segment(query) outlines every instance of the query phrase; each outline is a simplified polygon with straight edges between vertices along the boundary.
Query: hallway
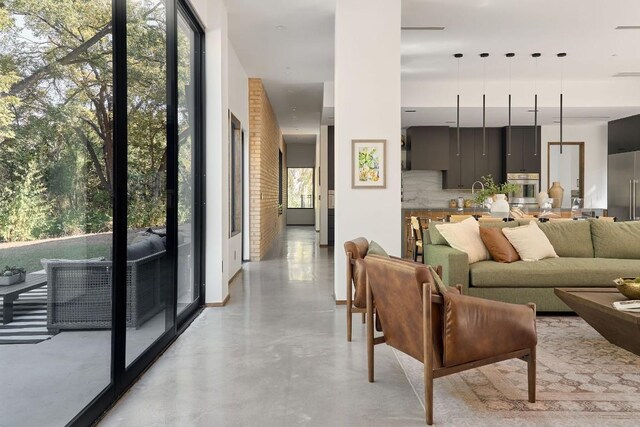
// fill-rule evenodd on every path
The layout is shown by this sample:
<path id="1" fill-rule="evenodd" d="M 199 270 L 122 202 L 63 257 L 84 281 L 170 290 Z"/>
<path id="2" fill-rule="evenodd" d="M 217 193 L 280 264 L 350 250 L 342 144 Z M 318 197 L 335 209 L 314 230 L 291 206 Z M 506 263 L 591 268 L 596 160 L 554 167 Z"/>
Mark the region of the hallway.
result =
<path id="1" fill-rule="evenodd" d="M 207 308 L 106 416 L 99 426 L 267 426 L 424 425 L 422 407 L 390 347 L 383 345 L 376 348 L 376 383 L 367 383 L 365 328 L 359 321 L 354 323 L 353 343 L 346 342 L 345 306 L 335 306 L 333 295 L 333 249 L 319 248 L 314 227 L 287 227 L 282 241 L 265 261 L 245 264 L 243 272 L 235 278 L 230 287 L 231 299 L 225 308 Z"/>

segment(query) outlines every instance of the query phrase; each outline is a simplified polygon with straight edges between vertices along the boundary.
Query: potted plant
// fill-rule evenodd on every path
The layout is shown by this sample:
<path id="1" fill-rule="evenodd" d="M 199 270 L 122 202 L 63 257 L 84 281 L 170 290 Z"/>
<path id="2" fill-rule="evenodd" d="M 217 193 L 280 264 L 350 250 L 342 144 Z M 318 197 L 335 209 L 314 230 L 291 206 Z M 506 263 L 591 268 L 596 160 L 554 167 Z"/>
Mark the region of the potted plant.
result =
<path id="1" fill-rule="evenodd" d="M 26 277 L 26 271 L 22 268 L 5 266 L 4 268 L 0 269 L 0 286 L 6 286 L 11 285 L 25 281 Z"/>
<path id="2" fill-rule="evenodd" d="M 519 188 L 517 184 L 513 183 L 506 183 L 496 184 L 491 175 L 481 176 L 481 181 L 483 185 L 483 188 L 475 194 L 474 201 L 478 206 L 484 206 L 488 200 L 494 201 L 497 194 L 504 194 L 508 198 L 509 194 L 516 192 Z"/>

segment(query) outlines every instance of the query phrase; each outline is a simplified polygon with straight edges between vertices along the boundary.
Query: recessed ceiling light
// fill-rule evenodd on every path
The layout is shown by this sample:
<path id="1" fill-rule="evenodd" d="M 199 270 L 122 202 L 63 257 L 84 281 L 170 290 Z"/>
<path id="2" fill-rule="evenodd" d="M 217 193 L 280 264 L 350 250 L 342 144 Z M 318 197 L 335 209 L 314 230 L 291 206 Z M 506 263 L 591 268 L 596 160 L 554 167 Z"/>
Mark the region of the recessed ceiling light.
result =
<path id="1" fill-rule="evenodd" d="M 287 28 L 286 26 L 282 25 L 277 25 L 275 28 L 278 30 L 286 30 Z"/>
<path id="2" fill-rule="evenodd" d="M 293 106 L 292 111 L 294 111 L 295 113 L 296 109 L 295 106 L 294 108 Z"/>
<path id="3" fill-rule="evenodd" d="M 640 25 L 625 25 L 621 26 L 618 26 L 614 29 L 619 30 L 640 30 Z"/>
<path id="4" fill-rule="evenodd" d="M 612 76 L 614 77 L 640 77 L 640 72 L 620 72 L 614 75 Z"/>
<path id="5" fill-rule="evenodd" d="M 408 26 L 406 27 L 401 27 L 402 30 L 411 31 L 440 31 L 445 30 L 445 26 Z"/>
<path id="6" fill-rule="evenodd" d="M 406 112 L 404 113 L 414 113 L 417 111 L 414 109 L 409 109 L 404 111 Z"/>

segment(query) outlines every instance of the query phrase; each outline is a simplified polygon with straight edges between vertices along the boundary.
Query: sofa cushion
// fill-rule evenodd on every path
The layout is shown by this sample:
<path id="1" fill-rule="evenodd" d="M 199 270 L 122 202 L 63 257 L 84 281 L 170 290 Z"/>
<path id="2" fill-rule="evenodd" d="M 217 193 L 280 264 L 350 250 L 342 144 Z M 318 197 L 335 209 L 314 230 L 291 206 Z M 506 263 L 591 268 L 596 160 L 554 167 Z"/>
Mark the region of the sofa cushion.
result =
<path id="1" fill-rule="evenodd" d="M 439 224 L 435 226 L 452 248 L 459 250 L 468 254 L 470 264 L 480 261 L 489 259 L 489 253 L 480 236 L 478 222 L 474 218 L 470 218 L 458 223 Z"/>
<path id="2" fill-rule="evenodd" d="M 536 221 L 532 220 L 530 224 L 514 228 L 507 228 L 503 229 L 503 233 L 516 250 L 523 261 L 536 261 L 547 258 L 553 258 L 557 256 L 553 247 L 544 233 L 540 229 Z"/>
<path id="3" fill-rule="evenodd" d="M 430 223 L 428 229 L 427 229 L 429 237 L 429 243 L 436 245 L 449 245 L 448 243 L 437 228 L 436 225 L 443 224 L 447 224 L 443 221 L 435 222 L 435 221 Z"/>
<path id="4" fill-rule="evenodd" d="M 147 237 L 143 239 L 132 243 L 127 246 L 127 260 L 131 261 L 140 259 L 155 253 L 155 251 L 150 241 Z"/>
<path id="5" fill-rule="evenodd" d="M 508 263 L 520 260 L 520 258 L 517 252 L 505 236 L 500 228 L 496 227 L 488 227 L 480 226 L 480 235 L 482 240 L 490 254 L 492 259 L 498 262 L 504 262 Z"/>
<path id="6" fill-rule="evenodd" d="M 367 256 L 370 255 L 378 255 L 383 256 L 388 258 L 389 257 L 388 253 L 384 250 L 384 248 L 376 242 L 372 240 L 369 244 L 367 252 Z"/>
<path id="7" fill-rule="evenodd" d="M 621 277 L 637 277 L 640 273 L 640 260 L 593 258 L 579 258 L 565 257 L 563 258 L 550 258 L 534 262 L 526 262 L 520 261 L 508 264 L 491 261 L 485 261 L 470 265 L 470 286 L 491 288 L 495 287 L 518 288 L 516 287 L 531 288 L 578 287 L 614 287 L 613 279 Z"/>
<path id="8" fill-rule="evenodd" d="M 595 257 L 602 258 L 640 259 L 640 222 L 610 222 L 598 220 L 590 220 Z"/>
<path id="9" fill-rule="evenodd" d="M 591 226 L 589 221 L 564 221 L 540 223 L 539 227 L 547 237 L 552 245 L 557 255 L 561 257 L 568 257 L 591 258 L 594 256 L 594 252 L 591 235 Z"/>

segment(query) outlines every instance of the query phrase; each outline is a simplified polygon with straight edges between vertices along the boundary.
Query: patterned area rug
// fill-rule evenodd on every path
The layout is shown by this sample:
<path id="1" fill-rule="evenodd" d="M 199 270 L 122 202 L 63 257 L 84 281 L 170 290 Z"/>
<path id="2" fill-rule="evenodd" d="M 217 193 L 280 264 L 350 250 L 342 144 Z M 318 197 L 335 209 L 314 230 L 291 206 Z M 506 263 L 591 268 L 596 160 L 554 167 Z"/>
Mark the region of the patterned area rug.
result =
<path id="1" fill-rule="evenodd" d="M 7 344 L 35 344 L 51 338 L 53 335 L 49 333 L 46 326 L 47 322 L 47 285 L 30 291 L 20 295 L 18 299 L 14 302 L 14 312 L 13 321 L 6 325 L 0 324 L 0 345 Z M 0 308 L 0 319 L 3 315 L 1 305 Z"/>
<path id="2" fill-rule="evenodd" d="M 519 360 L 511 360 L 434 380 L 434 425 L 474 426 L 619 426 L 640 425 L 640 357 L 609 343 L 579 317 L 539 317 L 537 323 L 538 332 L 537 363 L 537 402 L 532 404 L 527 401 L 527 376 L 526 363 Z M 397 357 L 418 397 L 423 405 L 423 364 L 403 353 L 395 351 Z"/>

